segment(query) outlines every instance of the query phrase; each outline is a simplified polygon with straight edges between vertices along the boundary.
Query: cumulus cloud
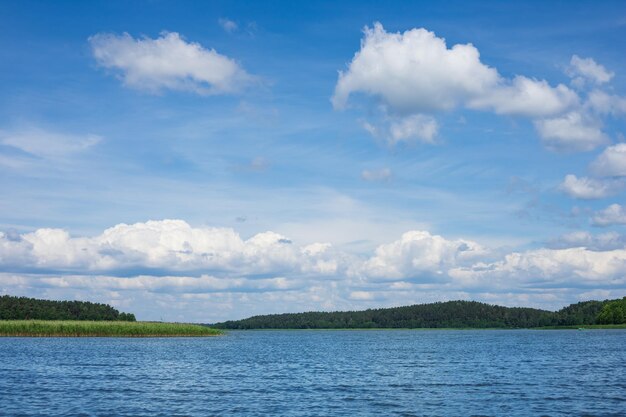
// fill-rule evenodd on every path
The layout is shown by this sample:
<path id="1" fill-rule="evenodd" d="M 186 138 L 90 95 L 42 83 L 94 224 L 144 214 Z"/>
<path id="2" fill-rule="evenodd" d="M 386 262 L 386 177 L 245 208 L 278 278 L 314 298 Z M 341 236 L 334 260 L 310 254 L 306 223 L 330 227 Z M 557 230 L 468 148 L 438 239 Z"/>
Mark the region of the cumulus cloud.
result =
<path id="1" fill-rule="evenodd" d="M 375 254 L 362 265 L 360 273 L 370 278 L 389 279 L 394 280 L 421 277 L 427 277 L 431 278 L 446 274 L 448 269 L 486 254 L 486 250 L 475 242 L 464 240 L 448 240 L 438 235 L 433 235 L 425 231 L 413 231 L 402 234 L 402 238 L 392 243 L 381 245 L 375 250 Z"/>
<path id="2" fill-rule="evenodd" d="M 132 289 L 158 291 L 177 286 L 183 291 L 213 291 L 235 289 L 291 288 L 302 284 L 302 280 L 332 277 L 364 282 L 403 282 L 440 283 L 465 277 L 486 277 L 487 271 L 502 271 L 513 268 L 519 275 L 524 268 L 529 277 L 539 268 L 543 277 L 561 274 L 565 264 L 580 263 L 573 254 L 581 255 L 590 271 L 599 271 L 609 263 L 603 255 L 595 255 L 590 248 L 614 246 L 623 241 L 619 236 L 606 234 L 596 237 L 581 234 L 561 237 L 559 241 L 565 249 L 543 249 L 507 255 L 501 262 L 484 263 L 495 254 L 476 242 L 464 239 L 450 239 L 424 231 L 407 231 L 398 240 L 378 246 L 371 256 L 359 257 L 336 251 L 330 244 L 320 243 L 298 246 L 284 236 L 273 232 L 258 233 L 245 241 L 230 228 L 195 228 L 180 220 L 161 220 L 129 225 L 119 224 L 94 237 L 73 237 L 66 231 L 59 229 L 39 229 L 28 234 L 0 233 L 0 266 L 5 270 L 39 275 L 41 284 L 60 286 L 104 286 L 109 289 Z M 603 214 L 605 218 L 626 223 L 626 214 L 620 205 Z M 626 249 L 621 247 L 622 252 L 613 249 L 614 260 L 621 255 L 626 262 Z M 259 284 L 249 284 L 253 280 L 260 280 Z M 567 251 L 581 247 L 583 251 Z M 120 279 L 101 278 L 115 276 Z"/>
<path id="3" fill-rule="evenodd" d="M 624 105 L 618 96 L 603 96 L 598 91 L 585 103 L 576 92 L 563 84 L 551 85 L 545 80 L 531 78 L 521 75 L 510 78 L 503 77 L 496 69 L 482 62 L 477 48 L 471 44 L 458 44 L 448 47 L 444 39 L 423 28 L 408 30 L 402 33 L 388 33 L 379 22 L 372 28 L 366 27 L 360 47 L 345 71 L 340 71 L 332 100 L 335 109 L 345 109 L 351 100 L 364 96 L 372 98 L 389 126 L 383 129 L 368 123 L 363 126 L 375 136 L 386 136 L 391 144 L 408 137 L 418 138 L 423 142 L 434 142 L 438 127 L 435 120 L 431 119 L 427 135 L 417 122 L 438 112 L 462 108 L 489 111 L 496 114 L 526 117 L 531 119 L 547 147 L 554 150 L 588 151 L 609 141 L 598 115 L 619 111 Z M 609 82 L 613 75 L 590 58 L 584 60 L 574 55 L 568 73 L 601 84 Z M 388 119 L 396 118 L 395 127 Z M 592 112 L 594 108 L 603 110 Z"/>
<path id="4" fill-rule="evenodd" d="M 402 33 L 387 33 L 380 23 L 376 23 L 373 28 L 366 27 L 364 31 L 365 36 L 361 43 L 361 49 L 355 55 L 347 71 L 340 72 L 332 101 L 335 108 L 343 108 L 347 103 L 349 96 L 355 93 L 364 93 L 376 96 L 395 109 L 406 112 L 427 112 L 435 110 L 450 110 L 469 98 L 481 95 L 486 90 L 498 83 L 499 76 L 496 70 L 481 63 L 479 51 L 472 44 L 456 45 L 448 49 L 444 40 L 433 33 L 424 29 L 413 29 Z"/>
<path id="5" fill-rule="evenodd" d="M 607 136 L 603 133 L 600 122 L 581 112 L 575 111 L 555 118 L 536 120 L 535 125 L 546 147 L 557 151 L 562 150 L 585 151 L 590 151 L 601 145 L 606 144 L 609 140 Z"/>
<path id="6" fill-rule="evenodd" d="M 593 215 L 592 220 L 592 224 L 596 226 L 626 225 L 626 207 L 622 206 L 618 204 L 612 204 L 605 209 L 597 212 Z"/>
<path id="7" fill-rule="evenodd" d="M 536 80 L 521 76 L 517 76 L 510 81 L 501 79 L 499 83 L 468 102 L 470 108 L 491 110 L 498 114 L 532 117 L 542 117 L 559 114 L 574 106 L 578 103 L 578 95 L 563 84 L 552 87 L 544 80 Z"/>
<path id="8" fill-rule="evenodd" d="M 595 235 L 584 232 L 572 233 L 548 242 L 546 248 L 511 253 L 501 256 L 471 240 L 450 238 L 415 230 L 404 233 L 398 240 L 378 246 L 372 254 L 352 255 L 337 251 L 330 244 L 318 243 L 300 246 L 276 232 L 263 232 L 244 240 L 231 228 L 195 228 L 180 220 L 164 220 L 115 226 L 94 237 L 74 237 L 61 229 L 39 229 L 30 233 L 0 233 L 0 292 L 49 298 L 77 298 L 110 303 L 138 313 L 141 319 L 160 319 L 164 315 L 170 319 L 204 321 L 229 319 L 272 312 L 346 309 L 458 299 L 474 299 L 505 304 L 560 307 L 592 288 L 618 296 L 626 284 L 626 252 L 624 237 L 613 232 Z M 539 301 L 535 295 L 555 286 L 559 288 Z"/>
<path id="9" fill-rule="evenodd" d="M 602 179 L 603 180 L 584 177 L 577 178 L 579 177 L 571 174 L 566 176 L 560 186 L 560 189 L 571 197 L 579 199 L 587 200 L 604 198 L 612 195 L 622 190 L 624 186 L 624 182 Z"/>
<path id="10" fill-rule="evenodd" d="M 152 92 L 158 92 L 165 89 L 189 91 L 201 94 L 220 94 L 237 92 L 254 80 L 236 61 L 211 49 L 206 49 L 198 43 L 188 42 L 175 32 L 163 32 L 160 37 L 154 39 L 146 37 L 136 39 L 126 33 L 121 35 L 102 33 L 91 36 L 89 40 L 94 57 L 101 66 L 119 71 L 124 84 L 131 87 Z"/>
<path id="11" fill-rule="evenodd" d="M 460 282 L 471 283 L 478 283 L 491 282 L 494 288 L 503 285 L 509 285 L 516 281 L 521 285 L 532 285 L 540 287 L 544 285 L 559 285 L 563 286 L 572 285 L 626 285 L 626 252 L 624 248 L 606 251 L 595 251 L 582 247 L 562 249 L 549 249 L 545 248 L 523 252 L 516 252 L 505 256 L 503 260 L 491 263 L 478 263 L 469 267 L 454 268 L 450 271 L 450 275 Z"/>
<path id="12" fill-rule="evenodd" d="M 34 127 L 9 131 L 0 131 L 0 143 L 20 150 L 35 156 L 46 158 L 58 158 L 83 151 L 99 143 L 102 139 L 100 136 L 91 134 L 80 135 L 55 132 L 49 131 Z"/>
<path id="13" fill-rule="evenodd" d="M 93 237 L 71 237 L 66 231 L 59 229 L 41 229 L 11 238 L 6 234 L 0 234 L 0 265 L 5 267 L 58 270 L 102 272 L 135 269 L 161 272 L 212 271 L 216 273 L 235 275 L 297 273 L 336 274 L 340 266 L 337 260 L 331 256 L 332 249 L 329 245 L 297 247 L 288 238 L 273 232 L 262 232 L 244 241 L 232 228 L 194 228 L 182 220 L 163 220 L 129 225 L 120 224 L 104 231 L 101 235 Z"/>
<path id="14" fill-rule="evenodd" d="M 597 63 L 591 58 L 581 58 L 577 55 L 573 55 L 570 61 L 570 65 L 566 71 L 569 76 L 573 78 L 573 82 L 578 85 L 588 81 L 598 84 L 603 84 L 608 82 L 613 78 L 614 73 L 609 71 L 603 66 Z"/>
<path id="15" fill-rule="evenodd" d="M 332 101 L 335 108 L 344 108 L 350 96 L 359 93 L 369 94 L 378 98 L 398 113 L 420 113 L 453 109 L 459 106 L 491 110 L 499 114 L 519 115 L 533 117 L 548 116 L 561 113 L 579 102 L 577 94 L 562 84 L 552 88 L 545 80 L 535 80 L 520 75 L 510 80 L 500 76 L 496 69 L 481 63 L 479 50 L 471 44 L 458 44 L 448 48 L 444 39 L 425 29 L 413 29 L 402 33 L 388 33 L 379 22 L 372 28 L 365 27 L 365 36 L 361 43 L 361 49 L 355 55 L 347 70 L 340 72 Z"/>
<path id="16" fill-rule="evenodd" d="M 591 164 L 590 167 L 591 171 L 600 176 L 611 177 L 626 177 L 626 143 L 620 143 L 615 145 L 607 147 Z"/>

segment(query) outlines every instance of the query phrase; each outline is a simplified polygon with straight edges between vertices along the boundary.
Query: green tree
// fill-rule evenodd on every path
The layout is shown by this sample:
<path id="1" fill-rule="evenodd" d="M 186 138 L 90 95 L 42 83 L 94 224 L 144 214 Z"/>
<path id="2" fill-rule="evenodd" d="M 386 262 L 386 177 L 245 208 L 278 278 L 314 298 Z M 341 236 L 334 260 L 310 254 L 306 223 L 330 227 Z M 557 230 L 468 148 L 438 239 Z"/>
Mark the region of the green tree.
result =
<path id="1" fill-rule="evenodd" d="M 604 324 L 626 324 L 626 297 L 622 298 L 624 299 L 611 301 L 605 304 L 600 312 L 597 317 L 597 323 Z"/>

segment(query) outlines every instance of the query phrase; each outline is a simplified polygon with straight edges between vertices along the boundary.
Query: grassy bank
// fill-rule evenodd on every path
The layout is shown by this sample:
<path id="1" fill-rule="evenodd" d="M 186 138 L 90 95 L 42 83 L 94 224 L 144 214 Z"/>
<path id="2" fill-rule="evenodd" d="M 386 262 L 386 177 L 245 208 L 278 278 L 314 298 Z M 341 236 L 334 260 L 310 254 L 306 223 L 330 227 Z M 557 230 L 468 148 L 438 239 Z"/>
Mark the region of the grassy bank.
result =
<path id="1" fill-rule="evenodd" d="M 99 321 L 55 321 L 33 320 L 0 320 L 0 336 L 9 337 L 128 337 L 191 337 L 214 336 L 223 333 L 219 330 L 199 325 L 179 323 L 145 322 Z"/>

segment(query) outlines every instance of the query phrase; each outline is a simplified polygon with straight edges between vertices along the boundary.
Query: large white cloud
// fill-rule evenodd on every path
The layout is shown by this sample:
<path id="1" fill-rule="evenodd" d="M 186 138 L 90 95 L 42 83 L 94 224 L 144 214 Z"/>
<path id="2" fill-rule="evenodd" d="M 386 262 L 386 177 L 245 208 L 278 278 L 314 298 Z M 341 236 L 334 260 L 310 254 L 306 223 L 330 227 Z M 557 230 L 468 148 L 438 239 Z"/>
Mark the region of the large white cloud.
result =
<path id="1" fill-rule="evenodd" d="M 378 279 L 389 279 L 393 280 L 426 277 L 430 278 L 445 275 L 449 269 L 477 258 L 486 254 L 486 250 L 475 242 L 460 239 L 456 240 L 448 240 L 438 235 L 433 235 L 425 231 L 413 231 L 404 233 L 400 239 L 394 242 L 382 245 L 377 248 L 374 255 L 361 266 L 359 272 L 365 276 Z"/>
<path id="2" fill-rule="evenodd" d="M 5 270 L 21 270 L 53 277 L 92 275 L 94 280 L 109 273 L 128 278 L 154 275 L 155 271 L 163 277 L 182 277 L 181 286 L 201 283 L 219 286 L 222 279 L 263 279 L 285 277 L 296 279 L 333 277 L 343 279 L 364 281 L 445 280 L 458 276 L 463 271 L 487 270 L 515 263 L 515 268 L 521 270 L 527 265 L 529 277 L 539 265 L 544 265 L 542 276 L 549 277 L 553 271 L 558 278 L 560 269 L 550 269 L 549 265 L 565 263 L 569 252 L 562 252 L 556 249 L 543 249 L 507 255 L 505 259 L 485 267 L 487 260 L 496 255 L 475 241 L 463 239 L 450 239 L 424 231 L 408 231 L 398 240 L 378 246 L 371 256 L 356 256 L 334 250 L 330 244 L 315 243 L 304 246 L 298 246 L 282 235 L 272 232 L 259 233 L 245 240 L 230 228 L 195 228 L 181 220 L 161 220 L 129 225 L 119 224 L 94 237 L 73 237 L 61 229 L 42 229 L 19 235 L 0 232 L 0 266 Z M 603 269 L 604 255 L 595 255 L 595 251 L 583 248 L 585 252 L 581 256 L 592 270 Z M 616 205 L 611 210 L 613 222 L 617 215 L 626 223 L 623 207 Z M 626 248 L 621 251 L 614 252 L 615 257 L 626 252 Z M 119 281 L 130 285 L 130 281 Z"/>
<path id="3" fill-rule="evenodd" d="M 379 22 L 372 28 L 365 28 L 365 36 L 361 43 L 361 49 L 355 55 L 347 71 L 340 73 L 332 101 L 337 109 L 345 106 L 350 95 L 359 92 L 370 94 L 378 97 L 395 109 L 407 112 L 424 112 L 436 110 L 448 110 L 471 98 L 481 95 L 499 81 L 497 70 L 481 64 L 479 51 L 471 44 L 463 45 L 456 45 L 448 49 L 443 39 L 424 29 L 414 29 L 401 33 L 387 33 Z"/>
<path id="4" fill-rule="evenodd" d="M 260 233 L 244 241 L 234 230 L 226 228 L 194 228 L 180 220 L 163 220 L 129 225 L 121 224 L 106 230 L 98 237 L 71 237 L 66 231 L 59 229 L 39 229 L 16 238 L 0 232 L 0 265 L 27 268 L 101 272 L 131 269 L 159 270 L 164 272 L 205 271 L 238 275 L 279 274 L 284 272 L 335 275 L 340 267 L 337 258 L 331 256 L 332 248 L 328 245 L 321 244 L 299 247 L 282 235 L 272 232 Z"/>
<path id="5" fill-rule="evenodd" d="M 541 287 L 546 285 L 560 287 L 584 285 L 615 285 L 626 286 L 626 249 L 622 248 L 608 251 L 591 251 L 584 246 L 564 249 L 540 249 L 523 252 L 517 252 L 506 255 L 503 260 L 491 263 L 478 263 L 470 267 L 463 267 L 450 270 L 450 276 L 461 282 L 481 285 L 488 281 L 495 288 L 499 286 L 511 287 L 516 285 L 527 285 Z"/>
<path id="6" fill-rule="evenodd" d="M 315 243 L 300 247 L 278 233 L 264 231 L 244 241 L 232 228 L 195 228 L 181 220 L 162 220 L 129 225 L 120 224 L 92 237 L 73 237 L 61 229 L 41 229 L 26 234 L 6 233 L 0 235 L 0 293 L 57 298 L 75 298 L 106 302 L 136 313 L 143 319 L 170 319 L 203 321 L 222 320 L 272 312 L 349 309 L 457 299 L 473 299 L 512 305 L 529 305 L 555 308 L 577 300 L 592 289 L 618 298 L 626 290 L 626 250 L 623 237 L 614 233 L 592 236 L 585 232 L 565 236 L 549 243 L 550 249 L 538 249 L 501 256 L 473 241 L 464 239 L 450 239 L 424 231 L 407 231 L 398 240 L 378 246 L 373 253 L 356 255 L 339 252 L 327 244 Z"/>
<path id="7" fill-rule="evenodd" d="M 372 28 L 366 27 L 360 48 L 345 71 L 340 71 L 332 100 L 335 109 L 345 109 L 353 96 L 370 96 L 377 102 L 375 108 L 382 109 L 382 127 L 367 122 L 363 125 L 376 136 L 381 136 L 381 130 L 391 144 L 403 141 L 404 135 L 393 135 L 394 127 L 405 125 L 398 118 L 432 117 L 435 112 L 464 108 L 489 111 L 497 114 L 527 117 L 533 120 L 539 134 L 548 148 L 556 150 L 588 151 L 608 141 L 598 117 L 590 112 L 593 106 L 585 103 L 576 92 L 563 84 L 552 86 L 547 81 L 519 75 L 509 78 L 504 77 L 494 68 L 482 62 L 477 48 L 471 44 L 458 44 L 448 47 L 444 39 L 423 28 L 408 30 L 402 33 L 388 33 L 379 22 Z M 609 81 L 613 75 L 594 61 L 574 56 L 568 73 L 602 84 Z M 595 96 L 596 106 L 607 106 L 605 97 Z M 620 104 L 615 97 L 610 97 L 611 109 L 619 108 Z M 438 130 L 433 130 L 433 135 L 421 141 L 431 143 Z"/>
<path id="8" fill-rule="evenodd" d="M 418 113 L 452 109 L 458 106 L 492 110 L 497 113 L 530 116 L 548 116 L 560 113 L 578 102 L 578 95 L 562 84 L 552 88 L 546 81 L 519 76 L 509 80 L 501 77 L 496 70 L 482 63 L 478 49 L 471 44 L 458 44 L 448 48 L 444 39 L 425 29 L 413 29 L 402 33 L 388 33 L 379 22 L 372 28 L 365 28 L 365 36 L 347 71 L 340 72 L 332 101 L 336 108 L 344 108 L 351 94 L 364 93 L 377 97 L 394 110 L 401 113 Z"/>
<path id="9" fill-rule="evenodd" d="M 125 33 L 121 35 L 100 33 L 89 38 L 94 56 L 101 66 L 120 71 L 124 83 L 131 87 L 154 92 L 166 89 L 190 91 L 202 94 L 217 94 L 237 92 L 251 81 L 252 77 L 234 60 L 211 49 L 206 49 L 198 43 L 187 42 L 176 32 L 163 32 L 160 37 L 154 39 L 146 37 L 136 39 Z"/>

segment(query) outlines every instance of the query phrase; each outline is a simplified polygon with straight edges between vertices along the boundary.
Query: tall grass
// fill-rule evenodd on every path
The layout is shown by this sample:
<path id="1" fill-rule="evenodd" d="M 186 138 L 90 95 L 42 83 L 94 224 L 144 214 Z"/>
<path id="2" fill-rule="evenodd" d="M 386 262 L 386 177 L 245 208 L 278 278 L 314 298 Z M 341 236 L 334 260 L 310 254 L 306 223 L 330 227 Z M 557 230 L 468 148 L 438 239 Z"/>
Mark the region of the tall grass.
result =
<path id="1" fill-rule="evenodd" d="M 55 321 L 33 320 L 0 320 L 0 336 L 45 337 L 153 337 L 214 336 L 223 333 L 219 330 L 199 325 L 179 323 L 145 322 L 101 321 Z"/>

